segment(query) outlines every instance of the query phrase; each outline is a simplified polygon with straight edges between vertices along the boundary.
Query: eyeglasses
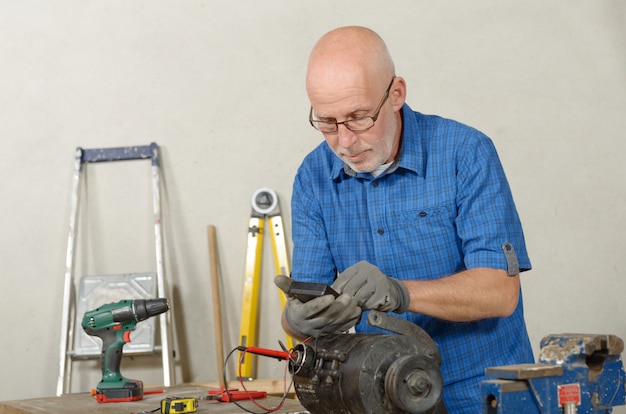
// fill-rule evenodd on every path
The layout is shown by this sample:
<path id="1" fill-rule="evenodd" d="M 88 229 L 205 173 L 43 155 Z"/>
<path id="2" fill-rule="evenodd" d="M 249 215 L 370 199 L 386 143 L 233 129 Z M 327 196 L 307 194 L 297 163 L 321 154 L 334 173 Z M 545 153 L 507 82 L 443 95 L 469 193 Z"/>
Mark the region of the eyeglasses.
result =
<path id="1" fill-rule="evenodd" d="M 344 125 L 349 130 L 355 132 L 368 130 L 373 127 L 385 102 L 389 98 L 390 89 L 396 76 L 393 76 L 389 85 L 386 91 L 373 115 L 354 118 L 342 122 L 330 121 L 325 121 L 313 119 L 313 109 L 311 105 L 309 116 L 309 121 L 312 126 L 323 133 L 327 133 L 329 134 L 336 133 L 340 124 Z"/>

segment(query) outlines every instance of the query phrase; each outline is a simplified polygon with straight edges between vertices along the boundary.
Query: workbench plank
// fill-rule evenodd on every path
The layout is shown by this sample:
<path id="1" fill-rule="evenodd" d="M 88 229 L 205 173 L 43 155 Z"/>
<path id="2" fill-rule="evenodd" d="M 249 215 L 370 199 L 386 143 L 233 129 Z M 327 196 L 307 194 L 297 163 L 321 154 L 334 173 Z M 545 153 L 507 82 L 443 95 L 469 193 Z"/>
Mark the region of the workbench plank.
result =
<path id="1" fill-rule="evenodd" d="M 265 391 L 268 395 L 281 396 L 285 393 L 285 388 L 289 388 L 289 383 L 285 383 L 286 379 L 254 379 L 244 382 L 245 388 L 251 391 Z M 187 385 L 216 389 L 220 388 L 220 382 L 213 381 L 215 382 L 204 382 L 190 383 Z M 227 382 L 228 389 L 242 389 L 242 384 L 237 380 Z M 289 389 L 288 395 L 293 398 L 295 398 L 295 389 L 293 385 Z M 291 381 L 289 378 L 287 381 Z"/>
<path id="2" fill-rule="evenodd" d="M 57 414 L 84 414 L 85 412 L 126 414 L 135 413 L 142 410 L 149 411 L 160 408 L 160 400 L 169 397 L 197 397 L 207 395 L 208 389 L 218 389 L 191 385 L 179 385 L 163 389 L 165 393 L 145 395 L 143 399 L 138 401 L 122 403 L 98 403 L 90 393 L 70 394 L 59 397 L 49 397 L 0 402 L 0 414 L 38 414 L 42 413 Z M 196 413 L 243 414 L 247 412 L 233 403 L 201 400 Z M 282 414 L 297 413 L 305 411 L 296 399 L 287 398 L 281 409 L 274 412 Z M 281 402 L 281 397 L 270 396 L 256 401 L 265 407 L 270 408 L 277 406 Z M 264 411 L 249 401 L 239 401 L 238 403 L 247 409 L 256 412 Z"/>

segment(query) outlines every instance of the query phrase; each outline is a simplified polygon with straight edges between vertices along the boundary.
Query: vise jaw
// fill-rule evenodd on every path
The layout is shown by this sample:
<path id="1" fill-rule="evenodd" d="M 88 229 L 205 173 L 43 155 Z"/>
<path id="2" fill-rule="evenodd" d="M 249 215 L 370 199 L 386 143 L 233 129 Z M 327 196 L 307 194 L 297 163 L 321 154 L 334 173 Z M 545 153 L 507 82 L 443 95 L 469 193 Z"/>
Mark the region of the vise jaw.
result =
<path id="1" fill-rule="evenodd" d="M 612 407 L 626 404 L 625 374 L 621 358 L 624 347 L 623 341 L 619 337 L 612 335 L 574 334 L 547 335 L 541 340 L 539 360 L 537 364 L 523 364 L 486 368 L 485 374 L 493 379 L 482 381 L 483 414 L 512 414 L 516 413 L 533 414 L 590 414 L 611 412 Z"/>

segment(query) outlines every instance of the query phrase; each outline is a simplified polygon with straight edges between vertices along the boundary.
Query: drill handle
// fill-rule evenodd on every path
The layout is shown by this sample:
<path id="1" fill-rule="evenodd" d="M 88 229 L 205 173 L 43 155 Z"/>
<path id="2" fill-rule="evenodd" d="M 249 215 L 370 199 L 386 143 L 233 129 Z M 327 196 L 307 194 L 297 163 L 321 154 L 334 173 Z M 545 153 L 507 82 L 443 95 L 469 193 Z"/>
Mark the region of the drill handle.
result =
<path id="1" fill-rule="evenodd" d="M 121 360 L 123 353 L 123 347 L 126 342 L 130 342 L 130 330 L 125 329 L 112 330 L 108 330 L 102 333 L 100 336 L 103 342 L 103 346 L 101 358 L 101 363 L 103 379 L 117 379 L 121 376 L 120 369 Z"/>

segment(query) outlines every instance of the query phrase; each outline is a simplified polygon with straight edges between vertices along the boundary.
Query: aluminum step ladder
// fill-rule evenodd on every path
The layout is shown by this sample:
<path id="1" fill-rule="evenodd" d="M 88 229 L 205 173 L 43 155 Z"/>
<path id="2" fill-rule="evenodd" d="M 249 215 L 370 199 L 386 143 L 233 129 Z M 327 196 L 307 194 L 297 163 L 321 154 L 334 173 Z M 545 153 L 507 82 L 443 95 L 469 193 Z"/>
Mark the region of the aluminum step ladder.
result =
<path id="1" fill-rule="evenodd" d="M 77 235 L 77 221 L 80 203 L 81 174 L 86 164 L 93 163 L 136 160 L 151 160 L 156 258 L 156 274 L 128 274 L 115 276 L 123 279 L 123 283 L 136 285 L 137 279 L 146 280 L 148 284 L 156 282 L 156 297 L 168 297 L 164 271 L 161 219 L 160 170 L 158 147 L 156 143 L 142 146 L 92 149 L 77 148 L 75 154 L 70 216 L 63 295 L 63 301 L 59 363 L 59 374 L 57 382 L 57 396 L 70 392 L 71 382 L 72 361 L 77 358 L 86 358 L 86 353 L 77 351 L 75 333 L 79 333 L 77 319 L 83 317 L 76 312 L 84 301 L 75 298 L 74 266 Z M 160 346 L 150 350 L 161 354 L 163 373 L 163 385 L 168 388 L 174 381 L 173 359 L 171 323 L 171 311 L 159 315 L 158 321 L 160 336 Z M 95 291 L 89 289 L 90 283 L 98 283 L 100 276 L 89 278 L 81 277 L 81 291 Z M 153 291 L 148 286 L 143 295 L 151 295 Z M 103 303 L 108 303 L 107 298 L 103 297 Z M 92 356 L 100 356 L 100 350 Z M 143 291 L 143 287 L 137 290 Z"/>

